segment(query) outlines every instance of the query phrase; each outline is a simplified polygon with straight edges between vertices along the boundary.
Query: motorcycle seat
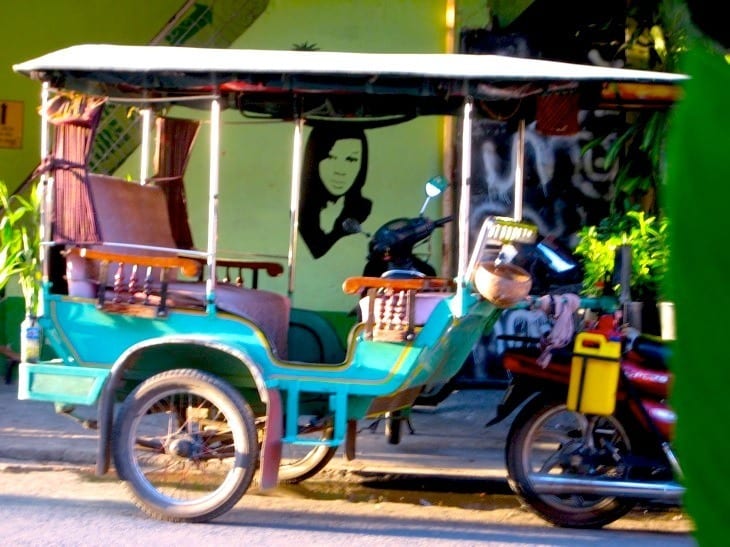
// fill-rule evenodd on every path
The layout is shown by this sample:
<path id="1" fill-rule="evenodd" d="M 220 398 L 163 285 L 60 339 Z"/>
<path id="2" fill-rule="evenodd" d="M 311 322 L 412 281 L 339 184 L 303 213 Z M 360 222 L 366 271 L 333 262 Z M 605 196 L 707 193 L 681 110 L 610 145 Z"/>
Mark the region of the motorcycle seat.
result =
<path id="1" fill-rule="evenodd" d="M 660 338 L 650 335 L 640 334 L 633 340 L 630 350 L 640 358 L 643 366 L 656 370 L 667 370 L 669 360 L 671 357 L 671 346 Z"/>
<path id="2" fill-rule="evenodd" d="M 540 338 L 521 336 L 503 335 L 498 337 L 500 340 L 504 340 L 513 343 L 517 342 L 523 344 L 508 347 L 504 352 L 504 355 L 519 356 L 524 363 L 525 358 L 536 360 L 541 355 L 543 350 L 540 346 Z M 550 362 L 553 363 L 570 364 L 573 354 L 571 350 L 573 344 L 560 348 L 552 348 Z"/>

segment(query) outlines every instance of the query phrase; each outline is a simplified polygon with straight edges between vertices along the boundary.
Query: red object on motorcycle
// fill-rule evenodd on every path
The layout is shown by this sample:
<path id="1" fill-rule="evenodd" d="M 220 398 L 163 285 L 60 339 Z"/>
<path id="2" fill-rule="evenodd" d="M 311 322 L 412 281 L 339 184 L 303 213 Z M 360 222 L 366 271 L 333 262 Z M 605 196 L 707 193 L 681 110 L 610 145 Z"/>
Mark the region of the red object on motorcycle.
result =
<path id="1" fill-rule="evenodd" d="M 508 371 L 514 374 L 531 376 L 535 378 L 568 385 L 570 370 L 570 356 L 564 352 L 554 352 L 549 366 L 542 368 L 537 363 L 537 359 L 541 352 L 537 347 L 526 347 L 522 348 L 511 348 L 506 351 L 503 356 L 503 367 Z"/>
<path id="2" fill-rule="evenodd" d="M 642 405 L 651 418 L 653 423 L 660 435 L 666 440 L 672 440 L 674 437 L 674 433 L 676 421 L 676 413 L 663 401 L 657 401 L 646 399 L 642 399 Z"/>
<path id="3" fill-rule="evenodd" d="M 635 362 L 625 359 L 622 363 L 622 369 L 626 377 L 641 393 L 646 393 L 657 397 L 664 398 L 668 397 L 670 392 L 673 379 L 673 375 L 668 371 L 662 371 L 646 368 Z"/>

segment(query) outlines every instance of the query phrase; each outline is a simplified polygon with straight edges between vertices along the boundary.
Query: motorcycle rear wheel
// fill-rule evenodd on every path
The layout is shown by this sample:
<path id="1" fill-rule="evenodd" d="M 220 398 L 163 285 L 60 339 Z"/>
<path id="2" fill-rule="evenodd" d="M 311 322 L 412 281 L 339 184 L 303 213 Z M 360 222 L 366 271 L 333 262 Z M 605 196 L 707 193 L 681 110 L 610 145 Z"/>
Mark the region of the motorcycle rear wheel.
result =
<path id="1" fill-rule="evenodd" d="M 585 415 L 568 410 L 563 402 L 539 396 L 527 404 L 515 419 L 507 437 L 506 458 L 509 485 L 519 498 L 543 519 L 557 526 L 576 528 L 600 528 L 618 519 L 630 511 L 636 505 L 636 500 L 625 498 L 607 497 L 596 494 L 546 494 L 536 492 L 529 477 L 530 473 L 547 473 L 560 476 L 573 475 L 579 478 L 606 478 L 625 479 L 630 467 L 624 463 L 624 458 L 632 453 L 632 441 L 621 420 L 614 416 L 591 417 L 585 422 Z M 587 441 L 593 442 L 596 447 L 606 448 L 600 457 Z M 581 423 L 588 426 L 584 436 Z"/>

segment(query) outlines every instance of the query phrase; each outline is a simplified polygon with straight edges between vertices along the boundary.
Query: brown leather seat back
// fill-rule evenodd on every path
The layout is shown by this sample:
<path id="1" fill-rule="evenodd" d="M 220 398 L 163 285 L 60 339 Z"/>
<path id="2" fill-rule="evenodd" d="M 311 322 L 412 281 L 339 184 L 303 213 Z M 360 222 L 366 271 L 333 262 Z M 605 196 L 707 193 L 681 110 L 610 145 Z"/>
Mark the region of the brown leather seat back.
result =
<path id="1" fill-rule="evenodd" d="M 88 180 L 91 200 L 99 233 L 104 243 L 93 248 L 121 254 L 132 254 L 148 256 L 169 254 L 173 257 L 177 251 L 172 233 L 164 193 L 160 188 L 129 181 L 116 177 L 89 173 Z M 97 263 L 72 256 L 67 263 L 67 277 L 70 296 L 92 297 L 96 295 L 98 280 Z M 169 249 L 168 254 L 160 250 L 142 249 L 116 245 L 113 243 L 142 245 Z M 110 268 L 107 281 L 107 286 L 113 286 L 116 268 Z M 169 281 L 176 279 L 176 272 L 171 270 L 168 274 Z M 132 266 L 124 266 L 125 279 L 129 274 Z M 153 277 L 159 278 L 159 272 L 153 271 Z"/>

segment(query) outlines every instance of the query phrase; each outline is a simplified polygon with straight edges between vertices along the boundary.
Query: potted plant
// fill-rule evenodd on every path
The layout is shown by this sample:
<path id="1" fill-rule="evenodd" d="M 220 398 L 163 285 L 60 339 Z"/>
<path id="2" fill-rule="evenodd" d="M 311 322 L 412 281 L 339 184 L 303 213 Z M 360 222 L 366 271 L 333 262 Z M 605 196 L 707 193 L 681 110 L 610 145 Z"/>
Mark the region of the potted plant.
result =
<path id="1" fill-rule="evenodd" d="M 33 361 L 39 358 L 41 333 L 37 318 L 41 277 L 40 264 L 39 199 L 34 186 L 27 195 L 11 194 L 4 182 L 0 182 L 0 290 L 4 290 L 10 280 L 17 277 L 24 300 L 25 310 L 25 319 L 21 326 L 21 361 Z"/>
<path id="2" fill-rule="evenodd" d="M 619 295 L 625 287 L 621 287 L 615 267 L 617 250 L 622 246 L 628 246 L 631 255 L 630 288 L 631 300 L 646 303 L 655 303 L 661 300 L 663 279 L 667 270 L 669 254 L 668 239 L 668 221 L 666 217 L 651 216 L 642 211 L 630 211 L 622 215 L 614 214 L 604 219 L 596 226 L 587 226 L 578 231 L 578 243 L 574 251 L 582 260 L 584 271 L 582 283 L 582 294 L 594 296 L 608 294 Z M 647 312 L 652 308 L 643 306 Z"/>

